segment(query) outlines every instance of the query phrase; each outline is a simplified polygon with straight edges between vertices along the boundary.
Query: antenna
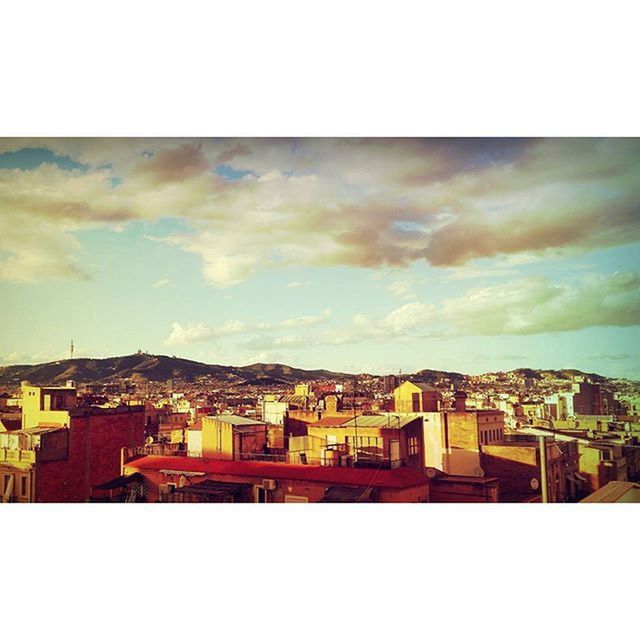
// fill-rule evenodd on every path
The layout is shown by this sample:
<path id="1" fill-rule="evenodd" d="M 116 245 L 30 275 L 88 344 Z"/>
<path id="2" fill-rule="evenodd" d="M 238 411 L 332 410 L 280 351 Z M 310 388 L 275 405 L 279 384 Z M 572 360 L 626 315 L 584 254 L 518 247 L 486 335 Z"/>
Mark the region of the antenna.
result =
<path id="1" fill-rule="evenodd" d="M 358 462 L 358 439 L 357 422 L 356 399 L 356 394 L 357 376 L 354 376 L 353 381 L 353 409 L 354 431 L 354 439 L 355 443 L 354 454 L 354 466 L 358 467 L 357 466 Z"/>
<path id="2" fill-rule="evenodd" d="M 73 359 L 74 350 L 74 346 L 73 339 L 71 339 L 70 346 L 70 359 Z"/>

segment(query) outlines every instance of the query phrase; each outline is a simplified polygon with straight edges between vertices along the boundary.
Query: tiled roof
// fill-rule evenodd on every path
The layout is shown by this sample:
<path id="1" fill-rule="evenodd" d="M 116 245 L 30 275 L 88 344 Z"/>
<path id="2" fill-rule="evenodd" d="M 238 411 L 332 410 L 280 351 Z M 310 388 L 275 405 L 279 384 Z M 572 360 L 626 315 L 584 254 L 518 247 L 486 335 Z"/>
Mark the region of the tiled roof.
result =
<path id="1" fill-rule="evenodd" d="M 171 456 L 145 456 L 129 461 L 124 465 L 128 468 L 143 472 L 147 470 L 203 473 L 213 475 L 235 476 L 239 478 L 248 478 L 294 480 L 316 482 L 335 485 L 356 486 L 365 486 L 402 489 L 425 484 L 429 481 L 425 476 L 411 469 L 406 468 L 392 469 L 364 469 L 358 468 L 261 462 L 233 461 Z"/>

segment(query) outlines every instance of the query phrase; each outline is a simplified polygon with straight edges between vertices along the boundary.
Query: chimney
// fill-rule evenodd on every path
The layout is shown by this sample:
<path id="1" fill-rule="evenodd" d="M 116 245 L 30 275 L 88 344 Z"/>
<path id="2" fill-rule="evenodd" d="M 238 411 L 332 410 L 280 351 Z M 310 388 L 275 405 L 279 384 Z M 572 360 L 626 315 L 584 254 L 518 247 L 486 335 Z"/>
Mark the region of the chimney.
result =
<path id="1" fill-rule="evenodd" d="M 467 394 L 462 391 L 456 391 L 454 394 L 454 412 L 466 412 L 466 404 Z"/>

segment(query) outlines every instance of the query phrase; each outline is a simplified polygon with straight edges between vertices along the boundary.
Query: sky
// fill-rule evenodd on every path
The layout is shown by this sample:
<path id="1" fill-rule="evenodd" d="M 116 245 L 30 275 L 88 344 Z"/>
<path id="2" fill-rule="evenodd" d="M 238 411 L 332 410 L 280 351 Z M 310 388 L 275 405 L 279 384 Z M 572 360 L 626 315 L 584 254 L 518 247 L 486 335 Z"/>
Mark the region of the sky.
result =
<path id="1" fill-rule="evenodd" d="M 72 338 L 76 357 L 103 357 L 145 351 L 228 365 L 277 362 L 299 367 L 375 373 L 413 372 L 426 368 L 473 373 L 520 368 L 574 368 L 611 376 L 640 378 L 640 139 L 380 139 L 172 139 L 34 139 L 0 138 L 0 297 L 3 321 L 0 333 L 0 364 L 48 362 L 68 356 Z"/>

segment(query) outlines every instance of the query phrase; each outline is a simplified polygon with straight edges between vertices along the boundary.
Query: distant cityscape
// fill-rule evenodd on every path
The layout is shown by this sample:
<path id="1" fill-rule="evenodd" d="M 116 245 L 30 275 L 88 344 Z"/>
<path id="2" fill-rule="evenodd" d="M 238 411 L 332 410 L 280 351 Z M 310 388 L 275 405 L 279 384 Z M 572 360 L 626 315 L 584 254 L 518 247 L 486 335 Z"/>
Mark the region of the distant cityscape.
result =
<path id="1" fill-rule="evenodd" d="M 210 365 L 140 352 L 129 356 L 100 360 L 84 359 L 0 368 L 0 477 L 3 502 L 591 502 L 640 501 L 640 383 L 573 371 L 540 371 L 525 369 L 471 376 L 425 369 L 414 374 L 377 376 L 296 369 L 282 365 L 254 365 L 243 368 Z"/>

